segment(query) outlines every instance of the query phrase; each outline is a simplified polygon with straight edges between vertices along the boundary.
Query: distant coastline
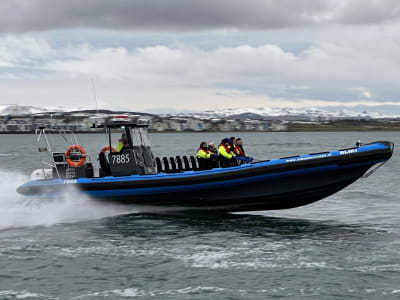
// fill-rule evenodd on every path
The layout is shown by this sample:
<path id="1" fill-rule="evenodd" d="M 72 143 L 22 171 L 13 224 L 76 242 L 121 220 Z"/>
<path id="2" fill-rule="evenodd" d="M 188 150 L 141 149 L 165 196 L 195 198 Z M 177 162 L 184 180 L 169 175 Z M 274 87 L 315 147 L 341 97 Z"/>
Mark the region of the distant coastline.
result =
<path id="1" fill-rule="evenodd" d="M 150 129 L 149 133 L 162 133 L 166 134 L 171 133 L 190 133 L 219 132 L 350 132 L 352 131 L 357 132 L 362 131 L 366 132 L 381 131 L 391 131 L 395 132 L 400 131 L 400 121 L 391 123 L 377 122 L 369 122 L 339 121 L 341 122 L 319 123 L 288 123 L 283 128 L 259 130 L 255 129 L 236 129 L 228 128 L 225 130 L 214 129 L 194 130 L 190 129 L 182 130 L 158 130 Z M 20 130 L 2 130 L 0 134 L 34 134 L 35 130 L 30 130 L 26 131 Z M 76 133 L 83 134 L 105 133 L 105 130 L 72 130 Z"/>
<path id="2" fill-rule="evenodd" d="M 245 111 L 229 110 L 221 112 L 188 113 L 172 114 L 160 114 L 160 115 L 126 111 L 92 110 L 66 111 L 47 111 L 39 112 L 39 108 L 15 106 L 3 108 L 0 117 L 0 134 L 33 134 L 37 128 L 47 128 L 71 130 L 77 133 L 101 133 L 105 131 L 101 125 L 107 122 L 116 115 L 125 115 L 131 119 L 139 121 L 145 119 L 150 123 L 149 132 L 165 133 L 176 132 L 331 132 L 354 131 L 400 131 L 400 117 L 366 112 L 359 114 L 341 112 L 334 114 L 319 110 L 311 109 L 300 111 L 279 110 L 272 111 L 251 110 Z"/>
<path id="3" fill-rule="evenodd" d="M 151 130 L 148 132 L 153 133 L 167 134 L 174 133 L 199 133 L 199 134 L 207 132 L 208 133 L 213 132 L 217 133 L 230 132 L 380 132 L 384 131 L 391 132 L 396 132 L 400 131 L 400 124 L 384 125 L 385 124 L 379 125 L 371 124 L 367 125 L 363 124 L 354 124 L 350 125 L 346 124 L 331 124 L 327 125 L 325 124 L 321 125 L 309 124 L 293 124 L 288 126 L 287 130 L 213 130 L 193 131 L 189 130 L 181 131 L 157 131 Z M 0 131 L 0 135 L 2 134 L 6 135 L 11 134 L 34 134 L 34 131 Z M 82 134 L 104 134 L 106 131 L 74 131 L 75 133 Z"/>

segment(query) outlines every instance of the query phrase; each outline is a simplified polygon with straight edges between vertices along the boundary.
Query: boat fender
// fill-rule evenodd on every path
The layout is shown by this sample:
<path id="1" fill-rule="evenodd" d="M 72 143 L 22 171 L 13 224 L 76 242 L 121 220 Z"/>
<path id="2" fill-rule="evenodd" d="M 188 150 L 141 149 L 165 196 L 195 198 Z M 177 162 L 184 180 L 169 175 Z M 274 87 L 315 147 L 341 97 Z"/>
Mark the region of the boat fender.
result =
<path id="1" fill-rule="evenodd" d="M 71 167 L 79 167 L 81 166 L 85 163 L 86 159 L 86 153 L 83 147 L 79 145 L 70 145 L 67 149 L 65 153 L 65 157 L 67 164 Z M 79 151 L 80 153 L 80 157 L 81 157 L 79 161 L 72 161 L 70 155 L 72 151 Z"/>

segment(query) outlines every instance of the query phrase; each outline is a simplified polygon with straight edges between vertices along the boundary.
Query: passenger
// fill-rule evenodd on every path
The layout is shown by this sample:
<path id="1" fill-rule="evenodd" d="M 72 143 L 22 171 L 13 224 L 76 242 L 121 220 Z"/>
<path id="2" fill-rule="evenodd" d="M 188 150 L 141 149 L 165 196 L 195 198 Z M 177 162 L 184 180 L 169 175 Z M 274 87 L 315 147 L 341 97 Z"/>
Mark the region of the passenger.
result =
<path id="1" fill-rule="evenodd" d="M 211 168 L 219 168 L 219 162 L 218 151 L 216 147 L 214 142 L 210 142 L 208 145 L 208 149 L 211 155 L 210 160 L 210 164 Z"/>
<path id="2" fill-rule="evenodd" d="M 122 152 L 128 147 L 128 143 L 126 133 L 122 133 L 121 137 L 118 142 L 116 146 L 117 153 L 118 152 Z"/>
<path id="3" fill-rule="evenodd" d="M 232 149 L 233 151 L 236 144 L 236 138 L 234 137 L 230 137 L 231 150 Z"/>
<path id="4" fill-rule="evenodd" d="M 208 149 L 211 154 L 218 154 L 218 151 L 216 147 L 214 142 L 210 142 L 208 145 Z"/>
<path id="5" fill-rule="evenodd" d="M 234 145 L 234 152 L 236 156 L 237 160 L 237 162 L 239 165 L 244 163 L 247 162 L 247 158 L 246 157 L 242 146 L 239 145 L 242 145 L 242 141 L 241 138 L 237 138 L 236 141 L 236 143 Z"/>
<path id="6" fill-rule="evenodd" d="M 241 138 L 237 138 L 236 140 L 235 149 L 235 154 L 238 156 L 242 157 L 246 157 L 245 152 L 243 148 L 243 142 Z"/>
<path id="7" fill-rule="evenodd" d="M 236 166 L 237 164 L 231 143 L 231 140 L 228 138 L 224 138 L 221 142 L 218 148 L 218 152 L 221 164 L 221 167 L 229 167 Z"/>
<path id="8" fill-rule="evenodd" d="M 236 140 L 235 151 L 234 151 L 238 159 L 239 158 L 243 158 L 239 161 L 237 162 L 243 163 L 247 163 L 253 161 L 253 158 L 251 157 L 247 157 L 244 150 L 243 146 L 243 142 L 241 138 L 237 138 Z"/>
<path id="9" fill-rule="evenodd" d="M 204 142 L 201 142 L 200 146 L 197 152 L 197 157 L 199 164 L 199 169 L 202 170 L 206 170 L 211 168 L 210 165 L 210 161 L 211 155 L 208 149 L 207 143 L 203 141 Z"/>

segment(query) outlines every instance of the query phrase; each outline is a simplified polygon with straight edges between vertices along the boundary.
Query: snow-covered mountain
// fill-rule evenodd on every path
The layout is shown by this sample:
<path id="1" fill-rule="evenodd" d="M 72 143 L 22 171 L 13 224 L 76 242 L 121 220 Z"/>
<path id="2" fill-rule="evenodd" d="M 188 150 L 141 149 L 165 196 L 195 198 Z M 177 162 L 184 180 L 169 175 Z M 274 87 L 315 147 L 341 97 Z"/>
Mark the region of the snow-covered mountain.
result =
<path id="1" fill-rule="evenodd" d="M 53 107 L 41 107 L 24 105 L 20 105 L 12 104 L 4 105 L 0 104 L 0 115 L 24 115 L 53 112 L 65 112 L 70 111 L 79 110 L 79 108 L 75 108 Z"/>
<path id="2" fill-rule="evenodd" d="M 366 119 L 400 119 L 400 114 L 369 111 L 360 112 L 343 109 L 329 111 L 318 108 L 276 108 L 262 107 L 260 108 L 246 108 L 224 109 L 219 110 L 190 113 L 167 114 L 166 116 L 191 117 L 204 119 L 221 118 L 228 118 L 255 119 L 259 118 L 270 119 L 295 120 L 301 120 L 305 121 L 310 120 L 325 120 L 348 119 L 357 119 L 361 118 Z M 49 107 L 27 106 L 11 104 L 11 105 L 0 105 L 0 115 L 25 115 L 50 112 L 64 112 L 85 110 L 85 108 L 79 107 L 70 108 L 60 107 Z"/>
<path id="3" fill-rule="evenodd" d="M 346 109 L 342 109 L 334 111 L 329 111 L 317 108 L 275 108 L 264 107 L 260 108 L 248 108 L 226 109 L 211 111 L 207 111 L 199 113 L 192 113 L 178 114 L 181 116 L 191 116 L 201 118 L 258 118 L 256 117 L 265 118 L 275 118 L 295 120 L 318 120 L 353 119 L 357 119 L 361 118 L 366 119 L 400 119 L 400 114 L 392 114 L 377 112 L 366 111 L 360 112 L 353 111 Z"/>

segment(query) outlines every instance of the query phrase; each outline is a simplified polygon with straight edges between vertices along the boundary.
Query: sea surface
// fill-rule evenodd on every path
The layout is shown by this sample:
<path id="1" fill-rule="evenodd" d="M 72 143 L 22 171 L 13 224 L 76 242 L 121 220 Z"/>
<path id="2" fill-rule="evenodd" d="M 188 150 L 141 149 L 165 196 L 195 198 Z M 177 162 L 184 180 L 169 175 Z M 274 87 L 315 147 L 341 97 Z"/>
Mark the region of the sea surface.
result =
<path id="1" fill-rule="evenodd" d="M 400 299 L 400 158 L 396 151 L 391 160 L 366 179 L 361 179 L 342 191 L 316 203 L 296 209 L 235 214 L 190 213 L 99 203 L 73 190 L 59 198 L 44 201 L 26 200 L 16 194 L 15 189 L 28 179 L 32 170 L 40 167 L 40 158 L 33 135 L 0 135 L 0 299 L 276 299 Z M 364 142 L 388 140 L 400 145 L 400 132 L 339 132 L 335 133 L 234 133 L 243 138 L 247 153 L 257 159 L 265 159 L 330 150 L 353 146 L 358 139 Z M 172 133 L 151 135 L 155 155 L 193 155 L 202 140 L 219 142 L 223 137 L 234 135 L 230 133 Z M 106 143 L 106 137 L 100 134 L 77 135 L 79 142 L 92 156 L 92 161 L 97 164 L 96 155 Z"/>

